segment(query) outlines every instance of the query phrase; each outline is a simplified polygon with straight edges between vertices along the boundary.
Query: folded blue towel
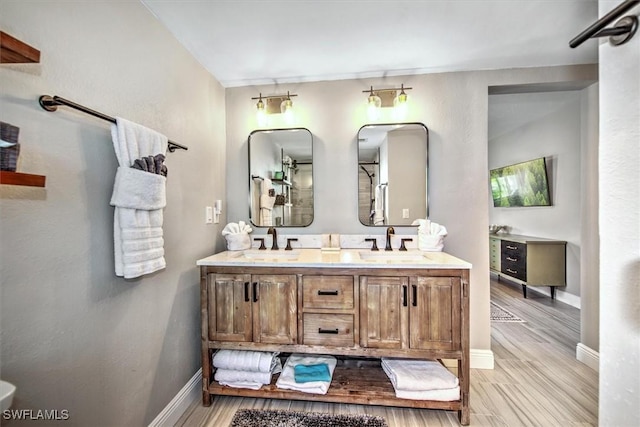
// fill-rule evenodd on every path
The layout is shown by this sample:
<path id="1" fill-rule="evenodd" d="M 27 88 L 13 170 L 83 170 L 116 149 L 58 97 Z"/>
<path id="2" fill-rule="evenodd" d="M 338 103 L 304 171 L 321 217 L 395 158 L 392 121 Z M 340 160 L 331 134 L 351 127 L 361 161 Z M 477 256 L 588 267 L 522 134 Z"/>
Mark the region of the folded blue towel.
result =
<path id="1" fill-rule="evenodd" d="M 328 365 L 325 363 L 319 363 L 321 364 L 307 365 L 294 365 L 294 377 L 296 383 L 304 383 L 316 381 L 331 381 L 331 376 Z"/>

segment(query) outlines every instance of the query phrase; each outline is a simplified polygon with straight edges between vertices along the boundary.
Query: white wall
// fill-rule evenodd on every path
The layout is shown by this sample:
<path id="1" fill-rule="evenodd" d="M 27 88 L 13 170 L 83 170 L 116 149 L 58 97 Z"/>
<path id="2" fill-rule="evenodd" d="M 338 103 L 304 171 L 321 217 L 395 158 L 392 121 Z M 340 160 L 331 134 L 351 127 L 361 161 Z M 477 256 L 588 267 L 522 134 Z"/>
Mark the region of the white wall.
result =
<path id="1" fill-rule="evenodd" d="M 542 157 L 546 158 L 552 206 L 507 208 L 495 207 L 489 202 L 489 219 L 492 224 L 509 225 L 511 234 L 519 234 L 567 241 L 566 254 L 566 270 L 567 286 L 558 290 L 580 297 L 581 197 L 581 140 L 588 123 L 583 123 L 581 113 L 582 100 L 581 91 L 558 91 L 551 92 L 493 95 L 489 97 L 489 168 L 491 169 Z"/>
<path id="2" fill-rule="evenodd" d="M 41 50 L 41 64 L 0 66 L 2 120 L 19 126 L 22 148 L 19 171 L 46 175 L 46 189 L 0 185 L 1 279 L 1 377 L 17 386 L 14 409 L 68 409 L 70 417 L 65 426 L 147 426 L 200 367 L 199 273 L 194 261 L 224 247 L 219 225 L 204 225 L 204 207 L 225 196 L 225 129 L 224 90 L 137 0 L 109 2 L 2 1 L 0 28 Z M 190 149 L 168 154 L 167 206 L 163 213 L 167 269 L 139 279 L 125 280 L 114 275 L 113 234 L 113 209 L 109 204 L 117 164 L 108 123 L 62 106 L 55 114 L 41 109 L 37 101 L 41 94 L 59 95 L 111 115 L 119 115 L 162 132 Z M 2 420 L 2 425 L 25 425 Z"/>
<path id="3" fill-rule="evenodd" d="M 640 37 L 637 33 L 634 38 L 624 45 L 613 47 L 602 39 L 599 50 L 600 128 L 599 171 L 600 193 L 599 211 L 600 229 L 600 386 L 599 424 L 605 426 L 640 426 L 640 320 L 640 175 L 638 167 L 640 159 Z M 598 15 L 602 16 L 617 6 L 618 2 L 600 0 Z M 640 14 L 640 6 L 631 10 L 634 15 Z"/>
<path id="4" fill-rule="evenodd" d="M 429 129 L 429 210 L 431 219 L 446 226 L 449 234 L 445 242 L 445 250 L 472 263 L 470 322 L 471 348 L 490 349 L 489 296 L 489 250 L 487 242 L 488 211 L 487 150 L 488 89 L 492 86 L 552 82 L 593 81 L 597 79 L 595 66 L 582 66 L 539 68 L 420 75 L 377 79 L 354 80 L 233 88 L 227 90 L 226 99 L 227 123 L 227 163 L 238 166 L 227 170 L 228 215 L 231 221 L 247 220 L 247 136 L 256 128 L 254 96 L 258 93 L 272 94 L 290 91 L 298 94 L 295 100 L 297 119 L 295 126 L 307 127 L 314 134 L 314 172 L 315 220 L 308 228 L 292 228 L 280 233 L 342 233 L 351 234 L 384 233 L 384 228 L 367 228 L 358 221 L 357 167 L 357 132 L 366 122 L 366 96 L 361 93 L 372 85 L 376 87 L 396 87 L 401 83 L 414 88 L 409 94 L 411 106 L 406 122 L 423 122 Z M 278 117 L 271 117 L 274 129 L 283 126 Z M 392 117 L 383 114 L 378 123 L 393 121 Z M 396 229 L 396 233 L 412 232 L 408 229 Z"/>

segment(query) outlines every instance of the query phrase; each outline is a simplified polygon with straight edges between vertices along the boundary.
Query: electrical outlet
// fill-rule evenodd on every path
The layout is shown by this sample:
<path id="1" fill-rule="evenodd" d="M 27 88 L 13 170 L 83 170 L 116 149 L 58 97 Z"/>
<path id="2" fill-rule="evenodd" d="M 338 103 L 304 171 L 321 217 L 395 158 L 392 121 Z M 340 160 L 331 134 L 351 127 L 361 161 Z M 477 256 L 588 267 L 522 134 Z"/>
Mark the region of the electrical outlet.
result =
<path id="1" fill-rule="evenodd" d="M 213 207 L 209 206 L 207 206 L 205 210 L 205 224 L 209 224 L 213 223 Z"/>
<path id="2" fill-rule="evenodd" d="M 409 209 L 402 209 L 402 218 L 404 219 L 408 219 L 410 216 Z"/>

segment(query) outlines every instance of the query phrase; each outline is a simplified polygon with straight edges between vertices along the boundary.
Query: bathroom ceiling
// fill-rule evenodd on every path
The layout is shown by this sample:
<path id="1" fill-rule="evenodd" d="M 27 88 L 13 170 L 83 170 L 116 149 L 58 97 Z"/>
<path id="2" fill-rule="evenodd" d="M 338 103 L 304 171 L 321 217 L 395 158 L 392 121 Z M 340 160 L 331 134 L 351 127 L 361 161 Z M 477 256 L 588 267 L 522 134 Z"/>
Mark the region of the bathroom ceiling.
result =
<path id="1" fill-rule="evenodd" d="M 568 47 L 569 40 L 597 20 L 598 0 L 348 0 L 140 0 L 224 87 L 375 77 L 457 71 L 597 63 L 597 41 L 590 40 L 574 50 Z"/>

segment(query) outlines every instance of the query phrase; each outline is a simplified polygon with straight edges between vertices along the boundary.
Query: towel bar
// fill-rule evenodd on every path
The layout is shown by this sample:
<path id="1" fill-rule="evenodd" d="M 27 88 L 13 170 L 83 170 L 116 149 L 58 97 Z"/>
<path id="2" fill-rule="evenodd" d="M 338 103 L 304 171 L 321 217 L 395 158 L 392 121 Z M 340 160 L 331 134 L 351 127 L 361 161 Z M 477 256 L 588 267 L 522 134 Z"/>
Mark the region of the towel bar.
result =
<path id="1" fill-rule="evenodd" d="M 65 105 L 98 118 L 108 121 L 115 124 L 116 120 L 115 118 L 91 109 L 76 103 L 57 96 L 43 95 L 39 97 L 39 104 L 44 110 L 52 112 L 56 111 L 58 106 Z M 188 147 L 182 145 L 169 140 L 168 143 L 168 148 L 169 152 L 173 152 L 178 149 L 188 150 Z"/>

